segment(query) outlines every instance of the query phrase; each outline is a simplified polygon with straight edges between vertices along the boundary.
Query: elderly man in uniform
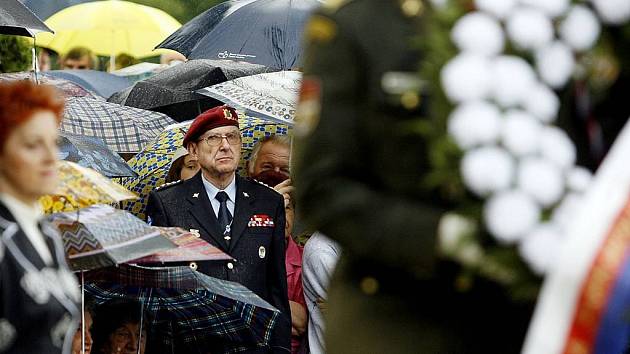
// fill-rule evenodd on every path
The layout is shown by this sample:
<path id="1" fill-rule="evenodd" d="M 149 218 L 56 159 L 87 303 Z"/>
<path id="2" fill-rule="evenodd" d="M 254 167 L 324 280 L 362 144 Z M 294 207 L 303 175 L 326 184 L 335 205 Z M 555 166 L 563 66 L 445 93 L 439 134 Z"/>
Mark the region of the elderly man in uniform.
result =
<path id="1" fill-rule="evenodd" d="M 250 353 L 289 353 L 291 328 L 285 268 L 285 243 L 284 234 L 285 216 L 283 199 L 281 195 L 270 188 L 251 180 L 239 177 L 236 172 L 241 152 L 241 139 L 236 111 L 228 106 L 219 106 L 211 109 L 199 115 L 192 123 L 182 143 L 201 166 L 201 171 L 190 179 L 169 184 L 155 190 L 150 194 L 147 209 L 147 214 L 152 224 L 159 226 L 177 226 L 197 232 L 205 240 L 232 256 L 236 261 L 224 262 L 210 261 L 190 264 L 194 268 L 213 277 L 237 282 L 245 286 L 282 312 L 271 340 L 271 349 L 253 348 Z"/>
<path id="2" fill-rule="evenodd" d="M 459 265 L 439 258 L 436 245 L 438 226 L 441 216 L 448 206 L 437 194 L 422 183 L 430 169 L 426 140 L 416 132 L 418 128 L 432 123 L 423 97 L 433 93 L 423 91 L 423 83 L 418 73 L 423 56 L 418 44 L 430 37 L 421 31 L 429 9 L 427 3 L 419 0 L 339 0 L 326 2 L 311 18 L 305 28 L 306 42 L 302 88 L 296 117 L 293 170 L 297 201 L 301 208 L 301 216 L 311 228 L 319 230 L 339 243 L 343 251 L 332 280 L 326 313 L 326 353 L 518 353 L 527 321 L 513 311 L 509 300 L 501 287 L 478 280 L 466 288 L 463 281 L 458 281 Z"/>

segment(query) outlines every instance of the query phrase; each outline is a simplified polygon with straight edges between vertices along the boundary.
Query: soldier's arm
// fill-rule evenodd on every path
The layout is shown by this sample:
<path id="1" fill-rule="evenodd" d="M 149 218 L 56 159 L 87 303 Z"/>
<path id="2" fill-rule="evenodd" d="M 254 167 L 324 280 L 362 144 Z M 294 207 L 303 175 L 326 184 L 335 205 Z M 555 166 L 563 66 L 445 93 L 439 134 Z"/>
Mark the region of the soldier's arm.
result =
<path id="1" fill-rule="evenodd" d="M 359 108 L 367 104 L 362 98 L 367 90 L 364 73 L 371 69 L 369 62 L 354 36 L 362 35 L 324 16 L 318 14 L 320 27 L 333 23 L 334 29 L 319 29 L 323 33 L 334 33 L 333 37 L 309 33 L 308 25 L 303 85 L 318 86 L 321 99 L 319 119 L 309 117 L 310 111 L 298 111 L 301 116 L 297 116 L 294 170 L 298 201 L 302 211 L 300 216 L 308 223 L 339 242 L 344 250 L 361 258 L 375 259 L 384 264 L 401 267 L 421 276 L 430 273 L 434 264 L 436 219 L 439 213 L 430 203 L 411 198 L 405 199 L 374 188 L 365 181 L 365 161 L 370 161 L 365 146 L 369 146 L 371 139 L 379 139 L 379 136 L 362 136 L 361 124 L 366 124 Z M 310 120 L 306 123 L 299 121 L 305 117 Z"/>
<path id="2" fill-rule="evenodd" d="M 151 191 L 148 198 L 147 208 L 146 209 L 147 221 L 153 226 L 174 226 L 169 223 L 167 215 L 161 199 L 156 191 Z"/>

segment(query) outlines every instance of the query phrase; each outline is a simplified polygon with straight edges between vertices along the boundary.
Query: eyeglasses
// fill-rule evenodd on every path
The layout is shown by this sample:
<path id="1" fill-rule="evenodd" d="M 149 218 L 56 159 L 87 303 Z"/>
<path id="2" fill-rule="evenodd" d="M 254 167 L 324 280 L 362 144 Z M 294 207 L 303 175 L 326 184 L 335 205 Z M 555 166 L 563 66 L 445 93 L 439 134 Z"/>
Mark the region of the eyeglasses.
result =
<path id="1" fill-rule="evenodd" d="M 214 135 L 210 135 L 199 140 L 205 140 L 209 146 L 217 146 L 221 145 L 224 137 L 230 145 L 236 145 L 241 143 L 241 137 L 239 133 L 228 133 L 221 135 L 216 134 Z"/>

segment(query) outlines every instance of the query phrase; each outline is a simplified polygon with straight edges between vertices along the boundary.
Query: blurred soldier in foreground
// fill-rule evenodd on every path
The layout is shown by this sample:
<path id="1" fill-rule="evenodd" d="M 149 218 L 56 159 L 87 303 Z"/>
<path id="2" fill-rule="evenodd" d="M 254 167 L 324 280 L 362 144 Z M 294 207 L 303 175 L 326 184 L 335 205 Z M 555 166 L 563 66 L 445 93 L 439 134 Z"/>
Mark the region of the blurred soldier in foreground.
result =
<path id="1" fill-rule="evenodd" d="M 302 207 L 300 216 L 314 229 L 319 230 L 339 243 L 343 252 L 331 284 L 326 315 L 326 353 L 515 353 L 519 350 L 529 313 L 522 317 L 513 311 L 509 299 L 498 286 L 478 280 L 464 291 L 456 286 L 457 265 L 439 259 L 436 250 L 436 230 L 445 206 L 434 192 L 421 187 L 421 179 L 429 169 L 427 148 L 423 139 L 413 132 L 412 126 L 420 120 L 428 120 L 418 69 L 423 57 L 415 44 L 427 38 L 421 31 L 423 17 L 428 15 L 428 5 L 418 0 L 342 0 L 328 2 L 310 20 L 305 29 L 306 45 L 303 81 L 295 127 L 294 166 L 297 203 Z"/>

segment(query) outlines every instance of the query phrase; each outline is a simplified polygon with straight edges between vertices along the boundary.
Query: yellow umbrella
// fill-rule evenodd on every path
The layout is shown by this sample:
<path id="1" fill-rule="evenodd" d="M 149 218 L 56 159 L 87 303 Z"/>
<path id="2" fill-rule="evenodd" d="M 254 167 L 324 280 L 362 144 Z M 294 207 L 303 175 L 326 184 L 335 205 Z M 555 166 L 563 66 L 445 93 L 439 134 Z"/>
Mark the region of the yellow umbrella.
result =
<path id="1" fill-rule="evenodd" d="M 135 194 L 129 191 L 124 187 L 93 170 L 68 161 L 58 161 L 58 176 L 59 182 L 57 187 L 53 194 L 44 196 L 39 199 L 45 212 L 50 213 L 73 210 L 86 207 L 95 204 L 109 204 L 119 202 L 123 200 L 139 198 Z"/>
<path id="2" fill-rule="evenodd" d="M 43 33 L 36 36 L 37 44 L 54 50 L 63 54 L 76 46 L 87 47 L 99 55 L 114 57 L 119 54 L 125 53 L 138 58 L 158 54 L 152 49 L 181 26 L 179 22 L 164 11 L 151 7 L 120 0 L 106 0 L 80 4 L 63 9 L 50 17 L 45 22 L 56 34 Z"/>

